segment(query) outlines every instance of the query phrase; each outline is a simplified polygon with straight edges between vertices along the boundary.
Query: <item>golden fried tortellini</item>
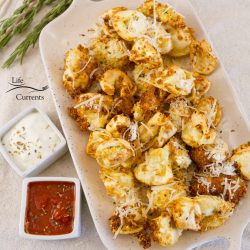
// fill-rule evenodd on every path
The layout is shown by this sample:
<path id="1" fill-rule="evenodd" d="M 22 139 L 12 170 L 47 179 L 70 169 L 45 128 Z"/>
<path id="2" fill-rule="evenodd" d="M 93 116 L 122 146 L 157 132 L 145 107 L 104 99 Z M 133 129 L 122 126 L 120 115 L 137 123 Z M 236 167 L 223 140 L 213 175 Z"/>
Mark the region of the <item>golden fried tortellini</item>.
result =
<path id="1" fill-rule="evenodd" d="M 232 155 L 229 160 L 233 162 L 237 165 L 236 166 L 240 171 L 243 176 L 248 180 L 250 180 L 250 143 L 246 143 L 241 145 L 235 149 L 233 150 Z"/>
<path id="2" fill-rule="evenodd" d="M 153 240 L 157 242 L 162 246 L 171 246 L 175 244 L 178 240 L 181 235 L 183 230 L 175 227 L 173 221 L 172 223 L 171 217 L 168 212 L 164 211 L 159 215 L 159 216 L 151 220 L 150 221 L 150 226 L 152 233 Z"/>
<path id="3" fill-rule="evenodd" d="M 172 65 L 164 70 L 163 71 L 156 79 L 156 80 L 151 82 L 151 84 L 158 88 L 159 88 L 172 94 L 176 96 L 180 96 L 182 95 L 184 96 L 190 94 L 194 85 L 194 80 L 192 73 L 188 71 L 183 69 L 176 65 Z"/>
<path id="4" fill-rule="evenodd" d="M 124 203 L 118 204 L 115 208 L 113 216 L 109 219 L 110 227 L 115 236 L 114 237 L 115 239 L 118 234 L 134 234 L 139 232 L 143 230 L 147 222 L 146 211 L 146 206 L 137 199 L 137 197 L 133 198 L 129 201 L 130 195 L 128 195 L 126 200 Z"/>
<path id="5" fill-rule="evenodd" d="M 194 112 L 189 119 L 185 120 L 184 125 L 181 136 L 183 141 L 188 145 L 192 147 L 197 147 L 203 144 L 213 144 L 216 137 L 216 130 L 213 128 L 209 127 L 208 120 L 204 113 L 200 112 Z"/>
<path id="6" fill-rule="evenodd" d="M 156 19 L 161 22 L 165 24 L 167 24 L 175 28 L 178 28 L 185 27 L 185 22 L 183 16 L 178 13 L 172 8 L 166 4 L 163 4 L 158 2 L 154 2 L 154 0 L 146 0 L 140 7 L 139 5 L 138 11 L 140 11 L 145 15 L 153 18 L 154 16 L 154 10 L 155 8 Z M 154 5 L 155 3 L 155 7 Z"/>
<path id="7" fill-rule="evenodd" d="M 120 11 L 115 14 L 112 18 L 112 23 L 115 30 L 119 35 L 119 36 L 125 40 L 130 42 L 143 35 L 146 33 L 148 27 L 148 23 L 147 19 L 141 12 L 133 10 L 123 10 L 125 11 Z"/>
<path id="8" fill-rule="evenodd" d="M 126 134 L 125 134 L 129 127 L 130 127 L 131 123 L 130 118 L 126 116 L 122 115 L 117 115 L 113 117 L 106 126 L 106 130 L 115 138 L 125 138 Z"/>
<path id="9" fill-rule="evenodd" d="M 153 211 L 166 211 L 166 209 L 169 203 L 173 201 L 173 200 L 183 196 L 187 196 L 188 187 L 183 183 L 184 182 L 178 181 L 170 180 L 167 184 L 158 186 L 153 186 L 147 190 L 147 194 L 150 206 L 150 210 Z"/>
<path id="10" fill-rule="evenodd" d="M 100 65 L 106 69 L 115 67 L 121 69 L 125 67 L 129 62 L 129 54 L 128 50 L 124 41 L 118 38 L 111 38 L 106 36 L 102 36 L 91 43 L 90 49 L 91 49 L 96 60 L 97 60 Z"/>
<path id="11" fill-rule="evenodd" d="M 114 7 L 116 8 L 109 9 L 109 10 L 104 12 L 101 16 L 101 17 L 103 21 L 101 24 L 101 29 L 104 34 L 111 37 L 117 37 L 117 33 L 114 28 L 113 26 L 112 19 L 114 15 L 118 12 L 123 11 L 128 9 L 124 7 Z"/>
<path id="12" fill-rule="evenodd" d="M 102 168 L 100 171 L 100 176 L 103 182 L 106 189 L 107 194 L 111 197 L 112 197 L 115 202 L 121 202 L 125 201 L 130 189 L 133 189 L 135 184 L 134 182 L 134 178 L 133 173 L 131 170 L 127 170 L 119 171 L 107 169 Z"/>
<path id="13" fill-rule="evenodd" d="M 214 163 L 220 163 L 227 159 L 229 153 L 229 149 L 227 144 L 224 140 L 217 136 L 213 144 L 204 145 L 198 146 L 200 147 L 192 148 L 190 151 L 190 155 L 192 159 L 196 164 L 199 168 L 201 168 L 209 164 Z"/>
<path id="14" fill-rule="evenodd" d="M 77 47 L 68 51 L 65 56 L 64 66 L 63 83 L 69 94 L 73 97 L 83 92 L 89 88 L 91 84 L 90 78 L 89 76 L 93 70 L 97 67 L 97 64 L 95 59 L 89 55 L 89 53 L 88 49 L 83 47 L 82 45 L 78 45 Z"/>
<path id="15" fill-rule="evenodd" d="M 188 230 L 192 230 L 196 231 L 200 230 L 200 225 L 202 218 L 202 212 L 200 207 L 198 203 L 193 198 L 187 197 L 181 197 L 179 198 L 174 200 L 170 205 L 170 209 L 177 228 Z"/>
<path id="16" fill-rule="evenodd" d="M 187 27 L 182 27 L 184 28 L 177 28 L 179 29 L 172 28 L 168 29 L 171 35 L 173 47 L 171 51 L 169 53 L 170 56 L 175 57 L 180 57 L 184 56 L 189 55 L 190 51 L 190 46 L 193 39 L 192 29 L 191 31 L 191 29 Z"/>
<path id="17" fill-rule="evenodd" d="M 187 229 L 196 231 L 200 230 L 204 231 L 215 228 L 222 225 L 229 218 L 233 211 L 234 205 L 233 203 L 225 201 L 219 197 L 207 195 L 201 195 L 193 198 L 189 197 L 181 197 L 173 201 L 170 205 L 172 214 L 177 227 L 183 229 Z"/>
<path id="18" fill-rule="evenodd" d="M 198 103 L 201 98 L 208 92 L 211 86 L 211 82 L 204 76 L 197 73 L 193 73 L 193 77 L 195 78 L 194 82 L 194 86 L 191 93 L 188 97 L 188 98 L 194 105 Z"/>
<path id="19" fill-rule="evenodd" d="M 127 75 L 127 74 L 122 71 L 118 69 L 108 69 L 104 74 L 99 83 L 103 91 L 107 94 L 112 96 L 116 94 L 116 93 L 121 97 L 133 96 L 135 93 L 137 88 L 133 81 Z"/>
<path id="20" fill-rule="evenodd" d="M 178 132 L 181 132 L 183 124 L 183 121 L 186 117 L 186 119 L 190 117 L 192 113 L 192 107 L 189 101 L 189 100 L 184 97 L 178 97 L 170 100 L 169 111 L 168 109 L 169 117 L 177 129 Z"/>
<path id="21" fill-rule="evenodd" d="M 190 166 L 191 162 L 192 162 L 188 151 L 185 146 L 185 145 L 181 140 L 176 137 L 172 137 L 169 141 L 167 145 L 164 147 L 167 148 L 169 150 L 170 154 L 170 159 L 172 163 L 172 168 L 175 169 L 186 169 Z"/>
<path id="22" fill-rule="evenodd" d="M 212 125 L 215 127 L 217 127 L 221 119 L 222 113 L 221 108 L 216 98 L 209 96 L 208 96 L 201 98 L 196 107 L 196 108 L 198 111 L 203 112 L 206 116 L 208 120 L 209 124 L 209 126 Z"/>
<path id="23" fill-rule="evenodd" d="M 170 52 L 172 50 L 173 46 L 172 41 L 171 34 L 167 32 L 162 24 L 157 22 L 154 24 L 152 19 L 152 22 L 150 22 L 149 27 L 145 35 L 146 39 L 148 36 L 148 41 L 155 47 L 160 54 L 166 54 Z"/>
<path id="24" fill-rule="evenodd" d="M 139 101 L 135 103 L 133 109 L 132 108 L 133 116 L 133 117 L 135 121 L 146 122 L 158 111 L 160 110 L 161 101 L 162 97 L 160 91 L 152 85 L 147 85 L 146 83 L 144 91 L 141 95 Z"/>
<path id="25" fill-rule="evenodd" d="M 91 156 L 95 158 L 96 150 L 100 143 L 101 143 L 112 138 L 111 134 L 108 131 L 104 130 L 102 131 L 94 131 L 90 133 L 88 141 L 86 148 L 86 153 Z"/>
<path id="26" fill-rule="evenodd" d="M 69 113 L 72 118 L 76 120 L 82 130 L 86 131 L 87 130 L 94 130 L 100 128 L 104 128 L 107 123 L 108 123 L 110 116 L 110 109 L 111 111 L 113 101 L 111 97 L 109 96 L 96 93 L 85 93 L 87 94 L 82 94 L 78 96 L 76 100 L 78 102 L 77 103 L 74 107 L 69 109 Z"/>
<path id="27" fill-rule="evenodd" d="M 149 121 L 145 124 L 146 123 L 141 123 L 138 130 L 140 140 L 144 147 L 146 146 L 147 147 L 149 143 L 152 147 L 161 148 L 177 131 L 176 127 L 174 125 L 168 117 L 164 114 L 160 112 L 158 112 L 153 116 L 151 117 Z"/>
<path id="28" fill-rule="evenodd" d="M 131 50 L 130 51 L 130 55 L 129 60 L 137 64 L 142 64 L 146 67 L 150 69 L 153 68 L 158 68 L 164 65 L 163 64 L 162 58 L 160 54 L 154 46 L 150 43 L 149 39 L 145 38 L 146 37 L 142 37 L 138 39 L 134 42 L 134 43 Z"/>
<path id="29" fill-rule="evenodd" d="M 202 219 L 200 225 L 200 227 L 201 231 L 205 231 L 216 228 L 224 224 L 232 214 L 233 213 L 234 205 L 233 203 L 226 201 L 216 196 L 206 195 L 195 196 L 195 201 L 199 204 L 201 211 L 202 215 Z"/>
<path id="30" fill-rule="evenodd" d="M 193 40 L 190 46 L 190 52 L 191 66 L 193 70 L 193 71 L 197 72 L 201 74 L 208 75 L 213 72 L 216 68 L 218 64 L 218 60 L 214 54 L 210 45 L 206 40 L 199 41 L 195 40 Z"/>
<path id="31" fill-rule="evenodd" d="M 135 160 L 135 154 L 134 150 L 128 141 L 125 140 L 120 138 L 112 138 L 112 139 L 105 141 L 100 144 L 99 145 L 96 150 L 96 159 L 100 166 L 106 169 L 110 169 L 122 167 L 125 168 L 131 168 Z"/>
<path id="32" fill-rule="evenodd" d="M 148 185 L 162 185 L 166 184 L 169 180 L 173 178 L 173 172 L 172 174 L 171 164 L 169 160 L 169 153 L 165 148 L 161 148 L 153 149 L 152 148 L 146 153 L 144 162 L 138 164 L 134 170 L 134 173 L 137 180 Z"/>

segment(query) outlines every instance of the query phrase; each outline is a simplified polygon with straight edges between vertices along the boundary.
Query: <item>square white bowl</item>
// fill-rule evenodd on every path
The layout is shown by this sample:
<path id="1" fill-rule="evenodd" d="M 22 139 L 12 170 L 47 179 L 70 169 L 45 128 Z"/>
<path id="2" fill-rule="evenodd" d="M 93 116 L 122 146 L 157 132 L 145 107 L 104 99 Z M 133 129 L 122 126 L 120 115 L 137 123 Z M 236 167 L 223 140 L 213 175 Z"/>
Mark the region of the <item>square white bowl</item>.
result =
<path id="1" fill-rule="evenodd" d="M 57 240 L 75 238 L 79 237 L 81 233 L 81 193 L 80 182 L 77 178 L 65 177 L 33 177 L 29 178 L 25 178 L 23 181 L 22 186 L 21 211 L 20 212 L 19 235 L 23 238 L 29 239 L 48 240 Z M 72 232 L 68 234 L 54 235 L 40 235 L 30 234 L 25 232 L 25 222 L 27 202 L 27 198 L 28 184 L 32 182 L 50 182 L 48 181 L 55 182 L 53 181 L 71 182 L 75 184 L 75 204 L 74 219 L 73 228 Z"/>
<path id="2" fill-rule="evenodd" d="M 47 114 L 38 108 L 34 106 L 28 108 L 21 112 L 4 125 L 0 130 L 0 152 L 1 152 L 3 156 L 9 164 L 21 177 L 34 176 L 38 175 L 41 172 L 67 152 L 67 150 L 68 150 L 66 141 L 61 133 L 53 123 L 47 115 Z M 20 168 L 14 161 L 13 159 L 4 146 L 2 142 L 3 137 L 13 126 L 27 115 L 33 112 L 38 112 L 58 136 L 60 140 L 60 143 L 57 147 L 54 152 L 52 152 L 32 166 L 27 169 L 28 170 L 22 171 Z"/>

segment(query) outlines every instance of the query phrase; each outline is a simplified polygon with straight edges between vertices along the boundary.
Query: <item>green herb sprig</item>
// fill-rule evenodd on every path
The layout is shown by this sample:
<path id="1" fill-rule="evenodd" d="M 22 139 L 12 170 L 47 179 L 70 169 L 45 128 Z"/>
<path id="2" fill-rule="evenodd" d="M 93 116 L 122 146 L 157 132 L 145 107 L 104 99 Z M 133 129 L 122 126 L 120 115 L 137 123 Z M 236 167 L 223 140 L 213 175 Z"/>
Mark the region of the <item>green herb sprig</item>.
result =
<path id="1" fill-rule="evenodd" d="M 21 62 L 22 62 L 24 56 L 30 46 L 34 47 L 38 39 L 43 28 L 50 22 L 61 14 L 69 7 L 73 0 L 59 0 L 59 1 L 42 19 L 39 24 L 34 27 L 33 29 L 27 36 L 17 47 L 12 53 L 7 60 L 3 63 L 2 68 L 8 68 L 14 62 L 16 58 L 20 58 Z M 19 28 L 20 29 L 13 29 L 11 35 L 10 39 L 15 34 L 27 28 L 32 20 L 29 18 L 31 18 L 31 14 L 29 15 L 23 16 L 23 19 L 24 17 L 23 23 Z M 9 25 L 14 23 L 16 21 L 13 21 L 14 17 L 9 19 L 3 20 L 1 24 L 0 24 L 3 29 L 4 30 L 7 25 L 7 20 L 9 23 Z M 21 13 L 23 8 L 27 8 L 27 5 L 31 4 L 29 3 L 31 2 L 36 2 L 33 0 L 26 0 L 23 5 L 27 4 L 26 7 L 22 6 L 18 9 L 16 11 L 16 15 L 20 15 L 18 14 Z M 45 4 L 49 4 L 53 2 L 55 0 L 37 0 L 37 4 L 42 2 Z M 6 41 L 10 38 L 6 38 L 5 42 Z M 0 36 L 1 34 L 1 28 L 0 30 Z M 36 7 L 36 11 L 38 10 Z M 34 16 L 35 12 L 33 15 Z M 26 24 L 25 21 L 26 19 Z"/>
<path id="2" fill-rule="evenodd" d="M 56 0 L 25 0 L 21 6 L 15 11 L 14 11 L 13 15 L 6 19 L 0 22 L 0 49 L 5 47 L 9 42 L 12 38 L 12 37 L 25 31 L 29 27 L 32 22 L 34 17 L 41 9 L 44 5 L 49 5 L 55 1 Z"/>

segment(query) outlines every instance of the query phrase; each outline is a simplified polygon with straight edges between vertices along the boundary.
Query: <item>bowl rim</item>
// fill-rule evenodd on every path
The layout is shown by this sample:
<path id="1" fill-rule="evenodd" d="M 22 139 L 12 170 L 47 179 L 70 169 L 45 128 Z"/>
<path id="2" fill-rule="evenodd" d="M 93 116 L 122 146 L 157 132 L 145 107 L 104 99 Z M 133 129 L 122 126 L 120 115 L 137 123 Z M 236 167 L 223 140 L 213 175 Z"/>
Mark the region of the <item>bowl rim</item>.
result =
<path id="1" fill-rule="evenodd" d="M 70 177 L 28 177 L 30 178 L 25 178 L 22 183 L 21 207 L 20 211 L 19 230 L 19 236 L 23 238 L 29 239 L 50 240 L 68 239 L 73 238 L 80 237 L 81 231 L 81 193 L 80 182 L 78 178 Z M 71 182 L 75 184 L 75 208 L 73 228 L 72 232 L 67 234 L 53 235 L 37 235 L 26 233 L 24 229 L 25 221 L 25 216 L 27 204 L 27 196 L 28 184 L 32 182 L 53 182 L 56 181 Z"/>

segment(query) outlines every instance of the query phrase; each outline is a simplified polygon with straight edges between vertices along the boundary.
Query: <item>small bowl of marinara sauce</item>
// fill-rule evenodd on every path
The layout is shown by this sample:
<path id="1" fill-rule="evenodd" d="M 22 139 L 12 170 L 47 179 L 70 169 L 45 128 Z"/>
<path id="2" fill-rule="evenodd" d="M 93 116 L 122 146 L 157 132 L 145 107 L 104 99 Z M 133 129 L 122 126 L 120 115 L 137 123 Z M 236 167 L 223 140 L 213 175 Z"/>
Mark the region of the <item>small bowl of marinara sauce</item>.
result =
<path id="1" fill-rule="evenodd" d="M 75 238 L 80 236 L 81 227 L 80 208 L 80 198 L 81 200 L 80 184 L 79 180 L 75 178 L 59 177 L 36 177 L 32 178 L 27 178 L 23 180 L 21 209 L 19 231 L 20 237 L 45 240 L 55 240 L 60 239 Z"/>

